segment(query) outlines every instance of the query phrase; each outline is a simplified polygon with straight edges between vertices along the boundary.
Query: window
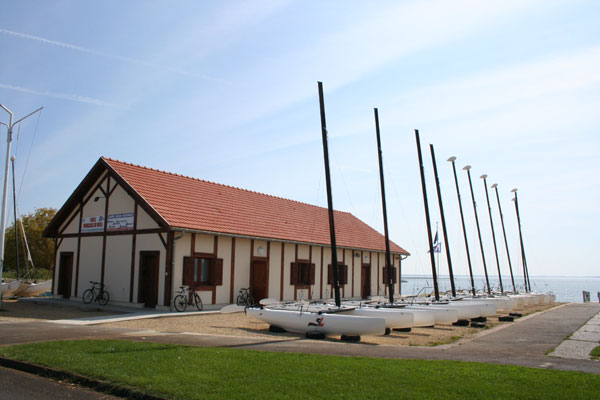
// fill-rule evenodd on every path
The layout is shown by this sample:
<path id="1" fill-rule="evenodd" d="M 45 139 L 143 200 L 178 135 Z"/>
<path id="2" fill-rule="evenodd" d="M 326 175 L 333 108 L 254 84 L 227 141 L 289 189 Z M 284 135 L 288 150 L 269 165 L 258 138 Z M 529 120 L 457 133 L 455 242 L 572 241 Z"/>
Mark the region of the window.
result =
<path id="1" fill-rule="evenodd" d="M 299 261 L 291 263 L 290 280 L 290 285 L 303 286 L 307 286 L 314 285 L 315 281 L 315 264 L 313 264 L 308 261 Z"/>
<path id="2" fill-rule="evenodd" d="M 206 286 L 213 286 L 222 285 L 223 260 L 221 259 L 204 257 L 184 257 L 183 278 L 183 284 L 191 287 Z"/>
<path id="3" fill-rule="evenodd" d="M 346 285 L 348 282 L 348 266 L 343 264 L 341 263 L 343 262 L 338 262 L 338 273 L 339 285 Z M 331 285 L 335 284 L 334 283 L 334 275 L 333 268 L 332 264 L 328 264 L 328 278 L 327 283 Z"/>

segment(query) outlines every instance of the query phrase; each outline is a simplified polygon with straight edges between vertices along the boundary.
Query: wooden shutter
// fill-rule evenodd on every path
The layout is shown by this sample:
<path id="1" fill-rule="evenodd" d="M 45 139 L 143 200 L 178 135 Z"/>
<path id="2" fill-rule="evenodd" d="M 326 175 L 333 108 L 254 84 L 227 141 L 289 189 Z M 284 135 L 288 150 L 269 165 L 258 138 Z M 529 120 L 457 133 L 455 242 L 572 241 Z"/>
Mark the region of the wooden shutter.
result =
<path id="1" fill-rule="evenodd" d="M 291 263 L 290 274 L 290 284 L 292 285 L 296 285 L 298 284 L 299 274 L 299 268 L 297 263 L 293 262 Z"/>
<path id="2" fill-rule="evenodd" d="M 314 285 L 315 283 L 315 264 L 313 263 L 311 263 L 309 267 L 309 283 L 310 285 Z"/>
<path id="3" fill-rule="evenodd" d="M 393 284 L 397 283 L 397 268 L 395 267 L 391 267 L 392 278 L 392 282 Z M 388 278 L 387 273 L 388 275 L 389 268 L 385 267 L 383 269 L 383 284 L 388 284 Z"/>
<path id="4" fill-rule="evenodd" d="M 192 257 L 184 257 L 183 268 L 183 280 L 182 284 L 185 285 L 191 286 L 195 286 L 194 277 L 194 258 Z"/>
<path id="5" fill-rule="evenodd" d="M 339 281 L 340 285 L 346 285 L 348 282 L 348 266 L 346 265 L 339 265 Z"/>
<path id="6" fill-rule="evenodd" d="M 334 278 L 333 268 L 332 264 L 329 264 L 328 267 L 327 284 L 332 285 L 334 284 L 334 281 L 333 276 Z"/>
<path id="7" fill-rule="evenodd" d="M 216 286 L 219 286 L 223 284 L 223 259 L 213 259 L 212 278 L 212 284 Z"/>

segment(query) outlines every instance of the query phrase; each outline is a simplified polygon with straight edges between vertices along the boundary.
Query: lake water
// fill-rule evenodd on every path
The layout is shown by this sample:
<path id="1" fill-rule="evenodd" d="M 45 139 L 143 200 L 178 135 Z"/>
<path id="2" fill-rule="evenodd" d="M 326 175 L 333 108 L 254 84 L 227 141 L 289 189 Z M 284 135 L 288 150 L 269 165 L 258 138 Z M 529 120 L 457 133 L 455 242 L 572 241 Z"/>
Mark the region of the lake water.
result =
<path id="1" fill-rule="evenodd" d="M 600 277 L 537 277 L 531 276 L 530 278 L 532 291 L 551 292 L 555 293 L 557 297 L 556 302 L 583 302 L 582 291 L 590 291 L 590 297 L 592 302 L 599 302 L 597 293 L 600 292 Z M 402 295 L 415 294 L 421 292 L 433 292 L 433 281 L 431 276 L 414 276 L 402 276 L 402 279 L 408 281 L 402 284 Z M 455 283 L 456 289 L 470 289 L 471 287 L 469 276 L 455 276 Z M 438 283 L 440 292 L 447 291 L 451 289 L 450 281 L 448 276 L 440 276 Z M 485 278 L 482 274 L 481 276 L 474 276 L 475 287 L 479 290 L 483 290 L 485 286 Z M 524 281 L 522 276 L 515 276 L 515 284 L 518 291 L 523 291 Z M 502 277 L 503 285 L 505 290 L 512 290 L 512 284 L 510 276 L 506 277 Z M 499 287 L 499 283 L 497 277 L 490 276 L 490 286 L 495 289 Z"/>

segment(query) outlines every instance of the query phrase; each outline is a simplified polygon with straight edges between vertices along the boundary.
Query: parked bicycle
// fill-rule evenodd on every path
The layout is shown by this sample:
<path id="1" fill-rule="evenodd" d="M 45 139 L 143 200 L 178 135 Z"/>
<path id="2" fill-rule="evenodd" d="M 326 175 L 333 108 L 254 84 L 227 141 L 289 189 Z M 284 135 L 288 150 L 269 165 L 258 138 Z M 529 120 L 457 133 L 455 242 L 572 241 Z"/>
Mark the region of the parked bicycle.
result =
<path id="1" fill-rule="evenodd" d="M 83 294 L 83 301 L 85 304 L 89 304 L 93 301 L 97 302 L 101 305 L 106 305 L 109 300 L 109 293 L 104 290 L 104 284 L 97 282 L 89 281 L 92 286 L 91 288 L 85 290 Z"/>
<path id="2" fill-rule="evenodd" d="M 239 294 L 236 301 L 237 305 L 242 306 L 248 307 L 254 305 L 255 303 L 253 298 L 250 294 L 249 292 L 249 288 L 242 288 L 239 290 Z"/>
<path id="3" fill-rule="evenodd" d="M 191 287 L 185 286 L 181 286 L 179 290 L 176 292 L 177 294 L 174 299 L 174 306 L 177 311 L 182 312 L 186 310 L 189 303 L 191 306 L 193 303 L 198 311 L 202 311 L 203 307 L 202 301 L 200 297 Z"/>

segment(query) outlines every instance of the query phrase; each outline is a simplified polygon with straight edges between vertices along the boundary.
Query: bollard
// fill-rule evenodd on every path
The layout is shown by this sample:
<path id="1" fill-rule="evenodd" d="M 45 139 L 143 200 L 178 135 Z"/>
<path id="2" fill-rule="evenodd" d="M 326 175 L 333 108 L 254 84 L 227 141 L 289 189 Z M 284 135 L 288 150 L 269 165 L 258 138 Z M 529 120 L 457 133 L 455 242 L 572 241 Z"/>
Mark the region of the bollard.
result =
<path id="1" fill-rule="evenodd" d="M 590 292 L 586 291 L 583 291 L 583 301 L 584 303 L 589 302 L 590 302 Z"/>

